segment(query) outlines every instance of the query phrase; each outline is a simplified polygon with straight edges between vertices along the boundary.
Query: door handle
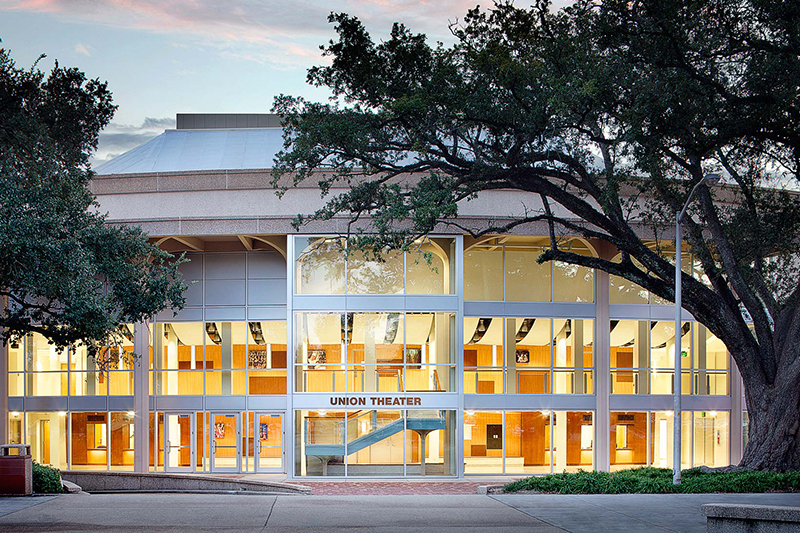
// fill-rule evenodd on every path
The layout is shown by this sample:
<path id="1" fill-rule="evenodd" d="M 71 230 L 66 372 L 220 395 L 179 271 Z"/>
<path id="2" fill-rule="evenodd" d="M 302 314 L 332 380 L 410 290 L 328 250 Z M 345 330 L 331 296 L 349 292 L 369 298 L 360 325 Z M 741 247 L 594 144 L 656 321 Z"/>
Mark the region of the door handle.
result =
<path id="1" fill-rule="evenodd" d="M 171 441 L 169 440 L 167 440 L 167 449 L 170 449 L 171 447 Z"/>

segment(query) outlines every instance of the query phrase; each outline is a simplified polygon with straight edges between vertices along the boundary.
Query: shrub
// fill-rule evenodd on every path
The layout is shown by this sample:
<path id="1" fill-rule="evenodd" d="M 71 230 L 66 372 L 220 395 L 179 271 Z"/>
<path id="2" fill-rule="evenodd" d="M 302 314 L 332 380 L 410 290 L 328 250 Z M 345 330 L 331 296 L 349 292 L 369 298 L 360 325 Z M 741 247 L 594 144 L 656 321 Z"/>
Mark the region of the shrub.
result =
<path id="1" fill-rule="evenodd" d="M 63 488 L 59 469 L 44 465 L 33 462 L 32 476 L 33 488 L 34 493 L 63 493 Z"/>
<path id="2" fill-rule="evenodd" d="M 548 493 L 577 494 L 667 493 L 705 493 L 716 492 L 739 493 L 756 493 L 772 491 L 800 491 L 800 472 L 781 473 L 746 470 L 723 472 L 708 471 L 698 468 L 682 471 L 682 484 L 676 487 L 672 483 L 672 470 L 660 468 L 636 468 L 612 472 L 587 472 L 565 473 L 532 477 L 513 482 L 505 486 L 506 492 L 515 492 L 525 490 Z"/>

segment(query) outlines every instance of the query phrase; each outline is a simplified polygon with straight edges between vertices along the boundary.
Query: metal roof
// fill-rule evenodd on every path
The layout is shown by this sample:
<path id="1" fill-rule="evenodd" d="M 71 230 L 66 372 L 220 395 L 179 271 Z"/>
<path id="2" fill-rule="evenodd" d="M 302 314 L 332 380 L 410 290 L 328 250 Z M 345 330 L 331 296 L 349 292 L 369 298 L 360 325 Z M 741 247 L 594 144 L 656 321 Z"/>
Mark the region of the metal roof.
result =
<path id="1" fill-rule="evenodd" d="M 272 168 L 275 154 L 283 147 L 282 128 L 259 128 L 252 129 L 174 130 L 169 130 L 149 141 L 93 169 L 98 177 L 123 174 L 218 170 L 262 169 Z"/>

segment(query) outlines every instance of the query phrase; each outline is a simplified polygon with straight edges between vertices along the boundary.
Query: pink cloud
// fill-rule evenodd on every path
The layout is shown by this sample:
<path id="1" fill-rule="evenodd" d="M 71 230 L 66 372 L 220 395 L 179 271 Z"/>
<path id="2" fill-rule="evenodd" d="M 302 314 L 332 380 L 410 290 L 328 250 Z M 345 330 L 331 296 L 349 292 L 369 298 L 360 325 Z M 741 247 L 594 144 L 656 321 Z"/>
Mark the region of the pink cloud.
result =
<path id="1" fill-rule="evenodd" d="M 394 21 L 404 22 L 412 31 L 427 33 L 431 38 L 446 41 L 452 40 L 447 24 L 461 18 L 479 0 L 225 0 L 47 0 L 0 0 L 0 9 L 48 14 L 68 21 L 151 32 L 189 40 L 195 46 L 201 44 L 215 47 L 221 54 L 259 62 L 275 63 L 274 54 L 287 54 L 287 58 L 276 59 L 281 63 L 320 58 L 318 47 L 332 36 L 333 30 L 326 18 L 331 11 L 344 11 L 361 18 L 376 37 L 386 36 Z M 563 5 L 569 0 L 558 0 L 557 4 Z"/>

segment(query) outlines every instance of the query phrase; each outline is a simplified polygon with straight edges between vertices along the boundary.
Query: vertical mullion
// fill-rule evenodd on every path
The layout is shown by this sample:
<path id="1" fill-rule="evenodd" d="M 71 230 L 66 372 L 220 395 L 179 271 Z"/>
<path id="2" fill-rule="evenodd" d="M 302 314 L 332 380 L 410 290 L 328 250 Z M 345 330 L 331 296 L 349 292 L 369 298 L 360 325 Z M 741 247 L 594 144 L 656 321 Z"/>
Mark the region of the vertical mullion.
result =
<path id="1" fill-rule="evenodd" d="M 501 414 L 501 421 L 502 455 L 502 472 L 505 476 L 507 470 L 506 465 L 506 411 L 502 409 Z"/>
<path id="2" fill-rule="evenodd" d="M 400 410 L 403 417 L 403 478 L 408 477 L 407 468 L 408 463 L 407 452 L 407 416 L 408 410 Z"/>
<path id="3" fill-rule="evenodd" d="M 106 421 L 107 419 L 106 428 L 106 454 L 107 458 L 106 465 L 106 471 L 110 471 L 111 449 L 111 413 L 107 405 L 106 410 Z"/>
<path id="4" fill-rule="evenodd" d="M 553 458 L 555 446 L 555 431 L 554 423 L 555 419 L 553 410 L 551 409 L 548 414 L 549 418 L 550 445 L 549 448 L 550 474 L 553 474 L 553 470 L 554 464 Z"/>
<path id="5" fill-rule="evenodd" d="M 651 466 L 652 461 L 651 444 L 652 436 L 651 425 L 651 421 L 652 411 L 646 411 L 646 442 L 647 446 L 646 453 L 646 466 Z"/>

